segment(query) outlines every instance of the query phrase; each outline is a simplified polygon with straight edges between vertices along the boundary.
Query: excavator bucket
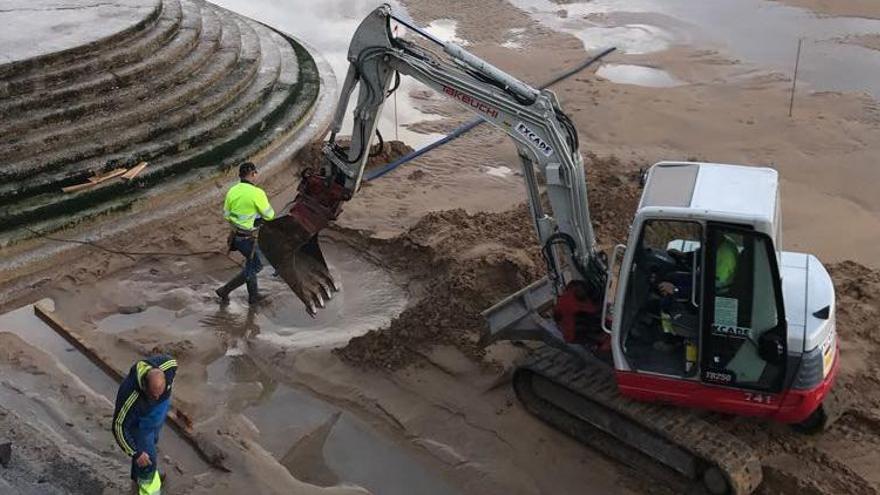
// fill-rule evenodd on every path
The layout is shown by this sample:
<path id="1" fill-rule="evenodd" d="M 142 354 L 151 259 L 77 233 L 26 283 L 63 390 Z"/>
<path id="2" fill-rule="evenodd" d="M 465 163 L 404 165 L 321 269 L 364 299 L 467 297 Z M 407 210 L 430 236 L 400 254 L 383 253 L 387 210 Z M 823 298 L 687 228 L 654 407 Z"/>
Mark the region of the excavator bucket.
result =
<path id="1" fill-rule="evenodd" d="M 292 215 L 286 215 L 263 225 L 260 230 L 259 241 L 260 249 L 275 269 L 280 277 L 287 283 L 300 300 L 304 303 L 309 314 L 314 317 L 318 309 L 323 307 L 339 289 L 331 275 L 320 247 L 317 234 L 313 235 L 300 225 Z"/>
<path id="2" fill-rule="evenodd" d="M 307 169 L 303 174 L 296 197 L 286 214 L 266 223 L 261 227 L 258 241 L 260 249 L 281 277 L 304 303 L 309 314 L 314 317 L 339 288 L 331 276 L 318 241 L 318 233 L 341 213 L 341 204 L 352 196 L 340 183 Z"/>

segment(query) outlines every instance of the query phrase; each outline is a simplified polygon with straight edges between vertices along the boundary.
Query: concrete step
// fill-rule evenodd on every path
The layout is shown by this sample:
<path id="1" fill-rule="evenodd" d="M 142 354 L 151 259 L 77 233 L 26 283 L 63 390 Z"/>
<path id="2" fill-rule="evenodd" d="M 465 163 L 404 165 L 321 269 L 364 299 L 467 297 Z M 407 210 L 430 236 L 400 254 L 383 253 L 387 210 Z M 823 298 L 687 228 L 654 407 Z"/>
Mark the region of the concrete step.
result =
<path id="1" fill-rule="evenodd" d="M 130 144 L 149 140 L 169 130 L 180 130 L 199 118 L 204 118 L 219 110 L 246 88 L 259 69 L 260 47 L 258 36 L 247 23 L 234 16 L 228 16 L 230 25 L 237 25 L 238 31 L 231 29 L 225 30 L 229 35 L 222 37 L 220 47 L 204 70 L 196 74 L 183 85 L 177 87 L 169 94 L 150 99 L 149 104 L 137 106 L 133 115 L 127 115 L 125 119 L 113 118 L 109 126 L 100 127 L 100 123 L 83 123 L 66 132 L 64 136 L 75 136 L 79 131 L 87 135 L 95 132 L 95 125 L 104 132 L 96 139 L 78 141 L 77 145 L 60 149 L 53 147 L 30 154 L 26 159 L 7 162 L 0 166 L 0 180 L 16 180 L 62 169 L 68 164 L 116 152 Z M 168 111 L 158 119 L 152 109 L 157 108 Z M 179 99 L 180 94 L 193 91 L 188 99 Z M 15 151 L 27 153 L 28 148 L 19 148 Z"/>
<path id="2" fill-rule="evenodd" d="M 9 232 L 27 232 L 24 226 L 42 226 L 53 229 L 122 208 L 136 198 L 151 194 L 153 188 L 218 173 L 274 145 L 307 117 L 319 91 L 319 77 L 314 62 L 305 49 L 268 27 L 201 0 L 165 0 L 179 3 L 182 15 L 176 32 L 161 46 L 136 61 L 128 61 L 113 69 L 113 87 L 103 75 L 84 76 L 70 85 L 16 96 L 18 107 L 3 101 L 0 108 L 18 109 L 0 122 L 0 231 L 4 240 Z M 92 174 L 121 166 L 130 166 L 144 159 L 151 164 L 132 182 L 114 180 L 73 193 L 61 193 L 61 187 L 84 182 Z M 58 70 L 71 70 L 72 65 L 58 64 Z"/>
<path id="3" fill-rule="evenodd" d="M 129 145 L 119 152 L 69 164 L 50 173 L 42 173 L 23 180 L 6 182 L 0 185 L 0 203 L 19 201 L 23 198 L 51 191 L 56 191 L 61 187 L 82 182 L 96 171 L 135 164 L 141 161 L 154 162 L 157 157 L 176 154 L 183 150 L 190 149 L 212 139 L 219 139 L 237 129 L 245 118 L 265 103 L 269 95 L 276 87 L 283 65 L 288 73 L 296 70 L 296 56 L 290 44 L 286 43 L 284 58 L 277 42 L 271 38 L 272 31 L 259 24 L 254 26 L 261 31 L 259 37 L 251 24 L 246 21 L 243 30 L 253 33 L 254 40 L 258 42 L 261 64 L 247 88 L 243 92 L 224 93 L 223 85 L 218 82 L 212 91 L 192 100 L 188 106 L 174 111 L 186 115 L 200 115 L 204 118 L 193 125 L 177 127 L 173 126 L 164 133 L 153 136 L 145 143 L 121 140 Z M 218 99 L 222 110 L 211 113 L 205 106 Z M 257 52 L 251 47 L 248 57 L 255 57 Z M 152 165 L 148 170 L 151 174 L 159 168 Z M 157 128 L 152 124 L 145 124 L 147 130 Z M 283 91 L 290 91 L 289 85 Z M 208 147 L 218 145 L 212 142 Z M 210 92 L 218 93 L 211 97 Z"/>
<path id="4" fill-rule="evenodd" d="M 272 95 L 261 108 L 262 112 L 252 114 L 248 120 L 232 132 L 196 148 L 153 162 L 147 171 L 132 182 L 114 182 L 72 194 L 49 193 L 12 204 L 0 206 L 0 231 L 20 231 L 26 226 L 42 231 L 55 229 L 120 208 L 120 201 L 128 202 L 150 193 L 150 187 L 174 177 L 178 185 L 189 176 L 205 177 L 201 170 L 210 167 L 228 168 L 260 151 L 303 120 L 317 97 L 319 89 L 319 76 L 314 62 L 305 50 L 296 46 L 297 59 L 292 59 L 299 69 L 293 86 L 277 83 Z M 290 66 L 279 70 L 279 76 L 287 72 L 287 82 L 293 80 Z M 57 220 L 57 216 L 65 216 L 63 223 Z"/>
<path id="5" fill-rule="evenodd" d="M 59 85 L 68 83 L 82 77 L 110 71 L 114 68 L 148 56 L 164 44 L 177 32 L 182 16 L 180 0 L 164 0 L 158 21 L 151 28 L 141 31 L 141 35 L 127 41 L 128 43 L 116 41 L 107 45 L 105 49 L 90 57 L 86 57 L 61 65 L 53 70 L 36 71 L 6 80 L 6 97 L 26 93 L 32 93 L 53 88 Z"/>
<path id="6" fill-rule="evenodd" d="M 42 88 L 0 100 L 0 118 L 15 118 L 27 112 L 44 109 L 51 105 L 68 105 L 86 98 L 90 94 L 110 91 L 139 81 L 142 75 L 149 74 L 149 69 L 157 72 L 170 63 L 177 62 L 172 58 L 156 58 L 145 52 L 140 59 L 152 64 L 142 64 L 124 65 L 112 70 L 100 70 L 87 74 L 78 79 L 67 81 L 62 85 L 56 87 Z M 152 31 L 173 35 L 180 26 L 183 12 L 180 0 L 167 0 L 161 17 Z M 135 73 L 131 68 L 140 68 Z"/>
<path id="7" fill-rule="evenodd" d="M 52 70 L 61 66 L 92 57 L 116 45 L 127 43 L 131 40 L 141 35 L 143 31 L 151 29 L 163 11 L 163 0 L 149 0 L 149 7 L 143 17 L 132 23 L 127 27 L 109 35 L 74 45 L 64 49 L 60 49 L 32 57 L 3 64 L 0 64 L 0 95 L 4 94 L 4 80 L 20 77 L 25 77 L 29 74 Z"/>
<path id="8" fill-rule="evenodd" d="M 19 118 L 11 118 L 0 122 L 0 144 L 26 139 L 28 135 L 48 126 L 67 126 L 75 120 L 94 117 L 102 112 L 116 112 L 134 105 L 140 105 L 150 98 L 167 90 L 174 85 L 181 84 L 193 74 L 199 72 L 217 49 L 223 27 L 216 9 L 206 3 L 201 12 L 201 27 L 195 48 L 191 50 L 176 64 L 172 64 L 165 70 L 159 70 L 151 63 L 148 77 L 140 78 L 140 84 L 134 84 L 99 93 L 83 100 L 61 105 L 47 105 L 40 109 L 21 113 Z M 159 60 L 173 60 L 179 50 L 185 49 L 186 39 L 179 35 L 168 44 L 156 53 L 153 58 Z M 127 72 L 146 73 L 147 69 L 133 71 L 134 66 L 145 65 L 139 62 L 123 69 Z"/>
<path id="9" fill-rule="evenodd" d="M 235 70 L 236 54 L 231 52 L 212 57 L 212 63 L 203 65 L 202 70 L 190 74 L 189 78 L 165 90 L 148 95 L 149 104 L 144 100 L 130 100 L 128 105 L 112 108 L 107 111 L 81 117 L 77 121 L 44 129 L 28 137 L 6 145 L 0 143 L 0 156 L 7 156 L 9 161 L 28 157 L 30 161 L 53 162 L 52 156 L 60 153 L 70 158 L 75 156 L 70 150 L 85 141 L 90 141 L 93 149 L 100 144 L 125 139 L 125 135 L 116 133 L 139 123 L 149 123 L 155 129 L 149 132 L 154 134 L 163 121 L 174 122 L 173 113 L 212 92 L 213 86 L 220 83 L 224 77 L 229 77 L 228 73 Z M 210 100 L 220 107 L 225 101 Z M 111 143 L 103 148 L 112 151 L 114 147 Z M 247 79 L 235 82 L 245 85 Z M 32 153 L 32 149 L 40 149 L 38 153 Z M 149 136 L 142 131 L 141 136 Z"/>
<path id="10" fill-rule="evenodd" d="M 73 141 L 85 140 L 97 132 L 116 123 L 129 121 L 137 109 L 131 107 L 125 112 L 123 108 L 115 107 L 111 112 L 84 114 L 80 114 L 75 122 L 64 122 L 60 125 L 47 125 L 43 122 L 38 122 L 18 132 L 6 134 L 6 139 L 0 138 L 0 155 L 11 161 L 26 156 L 35 157 L 32 150 L 37 149 L 42 153 L 46 153 L 61 146 L 67 146 Z M 191 51 L 197 42 L 202 29 L 202 19 L 201 8 L 198 3 L 184 2 L 184 14 L 173 40 L 168 46 L 173 48 L 173 57 L 179 60 L 183 54 Z M 155 113 L 171 107 L 151 104 L 147 108 Z"/>

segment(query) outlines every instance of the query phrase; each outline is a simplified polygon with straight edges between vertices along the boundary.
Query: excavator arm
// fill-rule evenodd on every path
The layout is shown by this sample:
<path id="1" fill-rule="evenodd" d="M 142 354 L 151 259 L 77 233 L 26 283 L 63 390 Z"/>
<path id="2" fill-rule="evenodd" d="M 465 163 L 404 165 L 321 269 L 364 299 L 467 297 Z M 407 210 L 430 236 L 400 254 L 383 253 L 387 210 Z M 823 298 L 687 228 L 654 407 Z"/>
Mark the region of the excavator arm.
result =
<path id="1" fill-rule="evenodd" d="M 260 238 L 260 248 L 313 315 L 338 288 L 326 266 L 317 239 L 318 233 L 340 214 L 343 203 L 355 196 L 360 186 L 383 104 L 399 83 L 400 75 L 412 77 L 455 101 L 512 137 L 520 158 L 532 220 L 548 267 L 548 276 L 486 311 L 493 340 L 511 338 L 539 340 L 563 344 L 562 334 L 553 322 L 539 315 L 574 283 L 600 301 L 605 288 L 605 264 L 597 255 L 588 206 L 584 167 L 578 148 L 578 136 L 570 119 L 564 114 L 555 95 L 550 90 L 538 90 L 495 67 L 457 45 L 441 41 L 394 14 L 387 4 L 374 10 L 355 31 L 347 56 L 350 63 L 323 153 L 322 169 L 305 171 L 297 195 L 287 215 L 263 226 Z M 444 55 L 393 35 L 392 20 L 441 47 Z M 356 87 L 358 91 L 350 143 L 344 147 L 336 140 Z M 549 212 L 544 209 L 537 174 L 544 175 Z"/>

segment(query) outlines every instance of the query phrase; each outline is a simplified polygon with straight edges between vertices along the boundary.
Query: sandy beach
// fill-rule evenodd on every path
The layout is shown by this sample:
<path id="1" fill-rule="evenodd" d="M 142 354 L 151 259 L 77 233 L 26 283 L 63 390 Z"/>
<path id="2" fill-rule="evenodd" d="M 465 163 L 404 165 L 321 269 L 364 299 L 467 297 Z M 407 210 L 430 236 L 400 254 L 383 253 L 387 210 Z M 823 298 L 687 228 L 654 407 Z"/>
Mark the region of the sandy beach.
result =
<path id="1" fill-rule="evenodd" d="M 633 467 L 582 445 L 529 415 L 518 402 L 510 386 L 511 370 L 526 351 L 509 343 L 480 346 L 485 325 L 479 311 L 543 275 L 544 268 L 524 203 L 524 187 L 514 146 L 502 132 L 484 126 L 364 186 L 324 236 L 330 261 L 343 283 L 342 297 L 319 320 L 309 320 L 287 287 L 264 271 L 268 306 L 251 312 L 240 293 L 227 309 L 218 309 L 211 291 L 239 268 L 222 253 L 226 227 L 215 204 L 198 206 L 170 225 L 160 221 L 138 226 L 135 234 L 101 238 L 101 246 L 123 251 L 219 252 L 194 256 L 122 256 L 82 246 L 2 274 L 2 310 L 13 310 L 50 297 L 57 315 L 124 370 L 139 356 L 157 350 L 171 353 L 182 364 L 174 395 L 193 420 L 194 431 L 225 453 L 231 473 L 212 472 L 181 444 L 169 444 L 166 451 L 174 471 L 170 493 L 428 493 L 495 494 L 594 493 L 663 494 L 676 492 Z M 595 67 L 552 87 L 579 132 L 587 172 L 591 212 L 602 248 L 623 242 L 639 196 L 639 171 L 663 159 L 770 165 L 779 171 L 782 186 L 783 250 L 814 253 L 830 268 L 837 292 L 842 371 L 837 386 L 849 400 L 848 412 L 829 432 L 807 438 L 779 424 L 712 414 L 705 416 L 748 443 L 760 457 L 765 481 L 757 493 L 877 493 L 880 482 L 880 339 L 875 335 L 880 308 L 880 199 L 874 186 L 880 178 L 880 103 L 870 91 L 829 90 L 810 64 L 788 117 L 792 74 L 708 35 L 711 24 L 690 31 L 691 19 L 647 2 L 558 2 L 406 0 L 402 6 L 421 26 L 445 20 L 470 51 L 535 85 L 590 56 L 593 38 L 604 47 L 622 39 L 620 50 L 605 60 L 607 78 Z M 83 450 L 80 466 L 111 494 L 126 482 L 126 460 L 116 454 L 106 427 L 109 402 L 52 357 L 4 329 L 0 316 L 1 393 L 18 401 L 0 401 L 0 424 L 28 428 L 35 424 L 20 412 L 38 402 L 36 391 L 50 389 L 54 431 L 73 421 L 83 436 L 40 434 L 38 442 Z M 445 134 L 472 116 L 438 95 L 413 86 L 407 97 L 426 120 L 407 124 L 407 133 Z M 880 18 L 880 7 L 872 0 L 759 2 L 774 15 Z M 318 160 L 317 147 L 308 147 L 273 176 L 260 178 L 277 209 L 293 197 L 298 172 Z M 815 54 L 829 43 L 877 53 L 875 42 L 852 29 L 807 46 Z M 381 165 L 416 145 L 404 142 L 374 161 Z M 78 493 L 63 478 L 58 493 Z M 39 463 L 45 454 L 34 448 L 28 462 Z M 221 189 L 234 182 L 231 175 L 215 183 Z M 663 72 L 631 71 L 631 65 Z"/>

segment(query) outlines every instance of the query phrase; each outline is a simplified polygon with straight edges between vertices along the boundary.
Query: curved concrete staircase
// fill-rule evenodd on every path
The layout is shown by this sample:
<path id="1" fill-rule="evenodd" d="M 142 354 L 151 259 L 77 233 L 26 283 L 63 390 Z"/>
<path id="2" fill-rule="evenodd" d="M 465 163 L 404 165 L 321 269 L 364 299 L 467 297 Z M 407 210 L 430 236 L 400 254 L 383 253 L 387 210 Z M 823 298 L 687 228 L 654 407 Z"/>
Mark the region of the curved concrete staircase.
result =
<path id="1" fill-rule="evenodd" d="M 157 187 L 205 179 L 276 144 L 307 117 L 319 93 L 319 77 L 315 62 L 306 50 L 292 39 L 264 25 L 201 0 L 143 0 L 151 4 L 141 19 L 120 31 L 86 44 L 0 65 L 0 232 L 6 240 L 28 237 L 26 227 L 40 231 L 53 230 L 107 212 L 125 208 Z M 87 183 L 89 179 L 118 168 L 130 168 L 143 161 L 149 165 L 132 180 L 115 178 L 71 192 L 62 192 L 64 187 Z"/>

